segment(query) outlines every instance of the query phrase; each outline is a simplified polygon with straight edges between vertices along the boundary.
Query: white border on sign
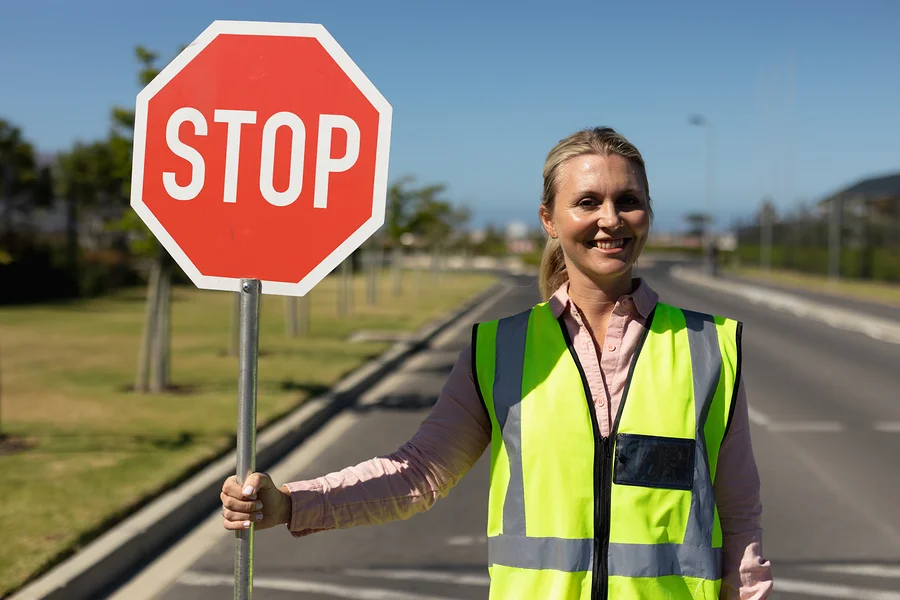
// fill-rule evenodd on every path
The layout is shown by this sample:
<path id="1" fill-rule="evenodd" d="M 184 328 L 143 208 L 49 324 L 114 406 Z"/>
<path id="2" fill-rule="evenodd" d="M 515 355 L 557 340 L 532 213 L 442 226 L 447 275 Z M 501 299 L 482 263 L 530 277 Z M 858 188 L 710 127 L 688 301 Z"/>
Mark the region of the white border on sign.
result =
<path id="1" fill-rule="evenodd" d="M 203 289 L 240 292 L 240 279 L 206 276 L 201 273 L 149 209 L 143 202 L 143 174 L 146 146 L 146 132 L 149 101 L 207 46 L 220 34 L 307 37 L 315 38 L 369 101 L 379 114 L 372 206 L 372 216 L 298 283 L 262 281 L 261 293 L 291 296 L 303 296 L 345 260 L 384 224 L 389 162 L 389 151 L 392 116 L 392 107 L 324 27 L 318 24 L 252 22 L 248 21 L 215 21 L 172 61 L 137 95 L 135 115 L 131 206 L 197 287 Z"/>

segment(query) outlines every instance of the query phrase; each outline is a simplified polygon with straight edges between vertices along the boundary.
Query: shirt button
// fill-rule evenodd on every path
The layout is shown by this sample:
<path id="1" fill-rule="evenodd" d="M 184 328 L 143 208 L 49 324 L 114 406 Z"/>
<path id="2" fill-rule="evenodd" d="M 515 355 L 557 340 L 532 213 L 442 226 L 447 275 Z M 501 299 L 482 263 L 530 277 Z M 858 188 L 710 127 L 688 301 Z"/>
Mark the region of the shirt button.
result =
<path id="1" fill-rule="evenodd" d="M 610 344 L 606 347 L 609 352 L 613 352 L 616 350 L 616 346 L 614 344 Z"/>

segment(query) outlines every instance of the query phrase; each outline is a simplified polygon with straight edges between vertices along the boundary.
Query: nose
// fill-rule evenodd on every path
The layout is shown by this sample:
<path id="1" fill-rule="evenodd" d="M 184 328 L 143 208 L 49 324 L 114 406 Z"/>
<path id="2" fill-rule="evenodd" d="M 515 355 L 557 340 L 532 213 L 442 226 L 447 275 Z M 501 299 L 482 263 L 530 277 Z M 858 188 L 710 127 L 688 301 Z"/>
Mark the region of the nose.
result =
<path id="1" fill-rule="evenodd" d="M 613 229 L 618 227 L 621 222 L 620 216 L 614 201 L 607 199 L 602 203 L 598 212 L 597 219 L 598 226 L 602 228 L 608 228 Z"/>

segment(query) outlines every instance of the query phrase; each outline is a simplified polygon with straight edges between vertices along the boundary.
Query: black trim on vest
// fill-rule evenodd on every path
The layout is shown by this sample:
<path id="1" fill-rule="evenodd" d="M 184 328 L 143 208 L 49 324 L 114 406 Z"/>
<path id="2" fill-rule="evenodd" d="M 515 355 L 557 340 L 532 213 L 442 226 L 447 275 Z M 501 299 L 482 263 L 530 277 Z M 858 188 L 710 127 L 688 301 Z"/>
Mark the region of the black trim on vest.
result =
<path id="1" fill-rule="evenodd" d="M 736 334 L 737 362 L 735 381 L 730 407 L 729 408 L 729 414 L 723 438 L 724 439 L 730 429 L 734 414 L 739 388 L 741 384 L 742 354 L 742 334 L 743 322 L 737 321 Z"/>
<path id="2" fill-rule="evenodd" d="M 477 347 L 477 333 L 479 324 L 475 323 L 472 327 L 470 360 L 472 373 L 475 387 L 479 399 L 492 430 L 493 424 L 491 417 L 481 390 L 478 378 L 477 361 L 476 351 Z"/>
<path id="3" fill-rule="evenodd" d="M 575 350 L 562 315 L 557 319 L 568 349 L 581 377 L 595 438 L 594 459 L 594 547 L 592 571 L 592 585 L 591 600 L 608 600 L 608 557 L 611 513 L 612 459 L 612 442 L 617 432 L 619 422 L 629 389 L 637 361 L 650 330 L 655 312 L 654 308 L 647 320 L 631 362 L 621 401 L 609 437 L 601 437 L 592 397 L 586 375 Z"/>
<path id="4" fill-rule="evenodd" d="M 647 318 L 645 327 L 640 338 L 630 365 L 629 370 L 616 416 L 610 431 L 610 436 L 603 439 L 605 455 L 606 476 L 603 480 L 602 508 L 604 512 L 602 542 L 602 559 L 604 580 L 600 600 L 608 600 L 608 557 L 611 511 L 611 491 L 613 475 L 611 464 L 612 458 L 613 443 L 618 433 L 618 427 L 628 395 L 636 366 L 644 345 L 649 334 L 655 314 L 655 307 Z"/>
<path id="5" fill-rule="evenodd" d="M 597 501 L 602 495 L 600 484 L 603 469 L 601 463 L 603 449 L 597 417 L 585 372 L 574 348 L 574 344 L 568 332 L 563 314 L 557 319 L 568 350 L 576 366 L 581 378 L 594 437 L 594 472 L 593 476 L 594 498 L 594 522 L 592 574 L 592 585 L 591 600 L 600 600 L 600 586 L 602 581 L 603 589 L 606 590 L 606 580 L 608 576 L 608 565 L 601 561 L 603 554 L 601 544 L 600 526 L 602 514 L 601 509 L 601 503 Z"/>

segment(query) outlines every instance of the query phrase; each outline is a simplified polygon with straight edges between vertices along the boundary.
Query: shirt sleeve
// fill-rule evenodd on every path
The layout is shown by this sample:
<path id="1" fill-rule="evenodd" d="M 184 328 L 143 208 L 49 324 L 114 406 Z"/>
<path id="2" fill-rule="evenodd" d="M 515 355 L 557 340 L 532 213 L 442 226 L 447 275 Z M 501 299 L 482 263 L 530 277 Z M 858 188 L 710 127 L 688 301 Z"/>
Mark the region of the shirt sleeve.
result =
<path id="1" fill-rule="evenodd" d="M 773 589 L 773 583 L 770 562 L 763 558 L 761 516 L 760 481 L 751 443 L 748 406 L 743 379 L 739 381 L 731 425 L 720 448 L 714 486 L 714 492 L 723 534 L 723 579 L 720 598 L 724 600 L 763 600 L 769 598 Z"/>
<path id="2" fill-rule="evenodd" d="M 313 480 L 288 483 L 282 488 L 290 493 L 292 504 L 291 520 L 287 525 L 292 534 L 298 537 L 319 531 L 377 524 L 406 518 L 431 508 L 436 500 L 445 496 L 478 460 L 490 442 L 490 422 L 476 389 L 471 364 L 471 348 L 467 347 L 460 354 L 433 408 L 412 438 L 394 453 L 378 457 Z"/>

